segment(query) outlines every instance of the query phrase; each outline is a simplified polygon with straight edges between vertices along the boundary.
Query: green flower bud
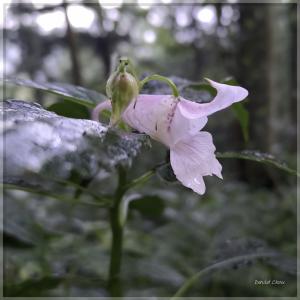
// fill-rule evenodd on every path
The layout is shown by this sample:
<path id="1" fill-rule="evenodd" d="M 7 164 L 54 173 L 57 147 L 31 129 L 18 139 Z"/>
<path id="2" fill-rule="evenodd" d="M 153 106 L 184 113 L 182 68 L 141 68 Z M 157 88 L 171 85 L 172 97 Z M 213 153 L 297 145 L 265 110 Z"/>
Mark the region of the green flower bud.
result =
<path id="1" fill-rule="evenodd" d="M 132 66 L 127 58 L 121 58 L 119 65 L 117 69 L 109 78 L 107 82 L 106 88 L 106 92 L 112 103 L 112 113 L 110 123 L 111 127 L 117 125 L 121 119 L 122 114 L 131 102 L 136 100 L 139 92 L 139 85 L 138 80 L 135 74 Z"/>

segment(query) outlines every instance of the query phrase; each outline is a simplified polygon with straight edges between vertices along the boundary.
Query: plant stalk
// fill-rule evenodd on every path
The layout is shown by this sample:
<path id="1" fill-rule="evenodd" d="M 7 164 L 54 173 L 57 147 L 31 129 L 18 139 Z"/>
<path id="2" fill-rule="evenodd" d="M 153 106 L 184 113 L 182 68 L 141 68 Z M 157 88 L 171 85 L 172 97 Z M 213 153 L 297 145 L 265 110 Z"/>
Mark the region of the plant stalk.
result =
<path id="1" fill-rule="evenodd" d="M 145 84 L 150 81 L 155 80 L 164 82 L 167 84 L 168 84 L 172 91 L 173 96 L 176 98 L 180 97 L 179 96 L 179 92 L 176 85 L 175 85 L 173 81 L 166 77 L 159 75 L 156 74 L 148 76 L 141 81 L 140 82 L 140 91 L 144 85 Z"/>
<path id="2" fill-rule="evenodd" d="M 126 181 L 126 172 L 123 167 L 119 167 L 119 178 L 118 187 L 115 194 L 115 200 L 114 204 L 110 209 L 110 221 L 112 236 L 112 243 L 110 257 L 109 277 L 108 284 L 108 290 L 110 291 L 111 297 L 122 297 L 122 288 L 120 275 L 122 258 L 123 232 L 123 227 L 120 222 L 120 207 L 123 195 L 126 191 L 125 187 Z"/>
<path id="3" fill-rule="evenodd" d="M 269 258 L 273 257 L 278 256 L 278 254 L 274 252 L 271 252 L 267 253 L 255 253 L 243 255 L 238 256 L 229 258 L 219 262 L 213 264 L 203 269 L 192 276 L 186 280 L 182 286 L 180 288 L 170 300 L 178 300 L 184 296 L 188 290 L 194 286 L 202 276 L 206 275 L 213 271 L 214 271 L 228 267 L 237 263 L 240 263 L 244 261 L 249 261 L 261 258 Z"/>

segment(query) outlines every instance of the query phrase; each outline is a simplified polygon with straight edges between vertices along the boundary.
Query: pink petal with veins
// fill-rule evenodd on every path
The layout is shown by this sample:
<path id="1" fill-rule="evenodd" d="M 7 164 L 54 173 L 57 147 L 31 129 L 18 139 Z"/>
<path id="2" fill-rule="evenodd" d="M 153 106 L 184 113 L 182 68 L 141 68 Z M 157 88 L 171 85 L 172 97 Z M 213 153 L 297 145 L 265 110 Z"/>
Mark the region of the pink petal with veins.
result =
<path id="1" fill-rule="evenodd" d="M 212 141 L 212 136 L 207 132 L 199 132 L 180 141 L 170 149 L 170 162 L 177 179 L 185 186 L 192 189 L 195 192 L 201 195 L 205 193 L 205 184 L 202 176 L 215 175 L 222 179 L 221 171 L 222 167 L 214 155 L 215 147 Z"/>
<path id="2" fill-rule="evenodd" d="M 226 108 L 236 102 L 242 101 L 244 99 L 248 96 L 248 91 L 241 87 L 218 83 L 214 81 L 207 79 L 210 85 L 217 90 L 217 94 L 215 98 L 211 102 L 207 103 L 198 103 L 187 100 L 182 98 L 179 105 L 179 108 L 183 115 L 189 118 L 197 118 L 210 115 L 218 111 Z"/>
<path id="3" fill-rule="evenodd" d="M 132 127 L 141 132 L 148 134 L 154 139 L 159 141 L 169 147 L 177 143 L 181 139 L 189 135 L 194 134 L 203 128 L 207 121 L 206 117 L 191 119 L 184 116 L 178 108 L 179 103 L 173 96 L 167 95 L 139 95 L 135 106 L 132 102 L 123 114 L 123 120 Z"/>

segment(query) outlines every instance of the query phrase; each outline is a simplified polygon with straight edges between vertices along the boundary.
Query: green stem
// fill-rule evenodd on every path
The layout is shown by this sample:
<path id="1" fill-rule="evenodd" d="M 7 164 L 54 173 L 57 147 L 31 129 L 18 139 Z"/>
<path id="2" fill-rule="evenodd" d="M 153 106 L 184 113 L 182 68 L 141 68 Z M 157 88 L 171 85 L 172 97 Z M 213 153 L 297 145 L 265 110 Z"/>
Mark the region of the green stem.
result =
<path id="1" fill-rule="evenodd" d="M 184 283 L 176 293 L 171 299 L 172 300 L 176 300 L 181 297 L 183 297 L 186 293 L 199 279 L 201 277 L 208 274 L 213 271 L 216 270 L 223 268 L 230 267 L 230 266 L 240 262 L 252 260 L 260 258 L 268 258 L 276 256 L 278 256 L 278 254 L 274 253 L 255 253 L 253 254 L 243 255 L 227 259 L 223 261 L 214 264 L 205 268 L 192 276 L 185 281 Z"/>
<path id="2" fill-rule="evenodd" d="M 162 162 L 158 164 L 150 170 L 141 175 L 125 185 L 125 187 L 124 187 L 126 191 L 130 189 L 141 185 L 148 181 L 156 172 L 158 168 L 167 164 L 167 162 Z"/>
<path id="3" fill-rule="evenodd" d="M 122 290 L 120 276 L 122 256 L 123 232 L 123 227 L 120 221 L 120 207 L 124 193 L 126 192 L 125 186 L 126 182 L 126 173 L 123 167 L 119 167 L 119 180 L 118 187 L 115 194 L 115 200 L 114 204 L 110 210 L 110 222 L 112 234 L 112 241 L 109 272 L 108 288 L 112 297 L 122 297 Z"/>
<path id="4" fill-rule="evenodd" d="M 175 86 L 174 82 L 166 77 L 159 75 L 156 74 L 148 76 L 141 81 L 140 82 L 140 91 L 144 85 L 145 84 L 150 81 L 152 80 L 156 80 L 164 82 L 168 84 L 172 90 L 172 93 L 175 98 L 179 97 L 179 92 L 176 85 Z"/>
<path id="5" fill-rule="evenodd" d="M 126 190 L 128 190 L 134 187 L 141 185 L 149 180 L 155 173 L 155 169 L 153 169 L 143 174 L 139 177 L 133 180 L 125 186 Z"/>
<path id="6" fill-rule="evenodd" d="M 75 199 L 71 198 L 67 198 L 62 195 L 58 194 L 51 193 L 48 191 L 44 191 L 36 188 L 17 186 L 19 185 L 10 184 L 2 183 L 4 184 L 0 184 L 0 188 L 2 188 L 8 190 L 18 190 L 23 191 L 37 195 L 40 195 L 69 203 L 73 203 Z M 109 207 L 111 202 L 111 199 L 107 198 L 102 198 L 98 197 L 96 201 L 88 201 L 90 200 L 80 201 L 76 202 L 76 204 L 84 205 L 88 205 L 96 207 Z"/>

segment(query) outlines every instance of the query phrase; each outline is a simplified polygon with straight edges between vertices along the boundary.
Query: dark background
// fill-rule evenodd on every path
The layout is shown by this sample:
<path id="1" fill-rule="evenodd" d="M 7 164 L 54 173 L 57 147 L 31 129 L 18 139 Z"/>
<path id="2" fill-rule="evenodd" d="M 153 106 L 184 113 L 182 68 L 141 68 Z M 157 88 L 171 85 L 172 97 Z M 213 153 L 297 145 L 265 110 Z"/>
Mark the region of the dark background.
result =
<path id="1" fill-rule="evenodd" d="M 155 73 L 183 78 L 198 82 L 205 77 L 220 81 L 227 77 L 234 77 L 239 84 L 250 91 L 245 107 L 249 112 L 249 142 L 244 142 L 241 129 L 231 110 L 222 111 L 211 117 L 206 129 L 212 133 L 217 150 L 222 151 L 251 149 L 271 153 L 296 169 L 297 146 L 296 111 L 296 3 L 274 4 L 210 3 L 182 5 L 98 5 L 77 0 L 77 4 L 32 4 L 13 3 L 6 9 L 4 26 L 5 58 L 5 75 L 41 81 L 55 81 L 79 85 L 105 93 L 105 83 L 111 71 L 114 57 L 125 54 L 131 58 L 140 75 Z M 166 183 L 156 177 L 137 192 L 155 197 L 146 211 L 133 209 L 130 213 L 125 236 L 123 276 L 125 296 L 171 296 L 186 278 L 217 260 L 261 249 L 271 249 L 283 253 L 285 261 L 245 263 L 226 270 L 220 270 L 204 278 L 189 291 L 189 296 L 296 296 L 295 262 L 290 259 L 296 256 L 296 179 L 282 171 L 251 162 L 232 160 L 222 161 L 224 181 L 206 177 L 207 193 L 200 197 L 176 183 Z M 70 206 L 45 197 L 38 197 L 26 192 L 6 191 L 5 196 L 5 225 L 15 239 L 13 243 L 4 244 L 5 257 L 4 274 L 8 293 L 21 289 L 20 296 L 107 296 L 105 288 L 110 242 L 110 234 L 106 211 L 95 211 L 74 205 Z M 5 97 L 38 102 L 49 109 L 62 100 L 56 96 L 22 87 L 6 86 Z M 166 149 L 154 141 L 152 148 L 138 157 L 130 171 L 131 176 L 142 173 L 166 157 Z M 114 180 L 106 176 L 90 185 L 92 190 L 111 190 Z M 78 106 L 60 114 L 74 117 L 89 117 L 86 108 Z M 287 281 L 283 286 L 256 286 L 254 280 L 278 279 Z M 20 237 L 39 240 L 35 247 L 23 247 L 15 241 Z"/>

